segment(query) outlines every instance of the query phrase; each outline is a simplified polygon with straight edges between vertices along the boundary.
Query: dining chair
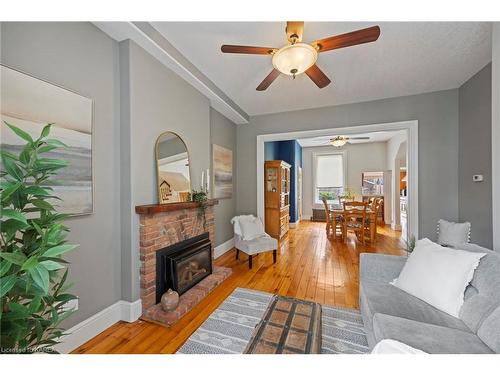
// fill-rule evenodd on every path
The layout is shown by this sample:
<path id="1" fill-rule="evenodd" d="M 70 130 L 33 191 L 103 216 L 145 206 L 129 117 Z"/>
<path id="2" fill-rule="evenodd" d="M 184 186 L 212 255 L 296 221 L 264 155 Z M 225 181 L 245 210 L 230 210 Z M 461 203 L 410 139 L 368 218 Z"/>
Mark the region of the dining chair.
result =
<path id="1" fill-rule="evenodd" d="M 347 240 L 347 232 L 350 231 L 354 232 L 356 236 L 362 243 L 364 245 L 366 244 L 365 235 L 365 229 L 367 216 L 367 212 L 368 202 L 352 201 L 350 202 L 343 202 L 344 213 L 343 214 L 343 236 L 345 243 Z"/>
<path id="2" fill-rule="evenodd" d="M 329 238 L 331 231 L 336 239 L 337 233 L 338 228 L 341 237 L 343 233 L 342 220 L 342 215 L 336 215 L 330 208 L 326 198 L 322 196 L 322 200 L 324 207 L 325 211 L 326 225 L 326 233 Z"/>
<path id="3" fill-rule="evenodd" d="M 328 236 L 329 238 L 331 230 L 334 230 L 333 225 L 333 219 L 332 214 L 328 205 L 327 200 L 325 197 L 322 197 L 321 199 L 323 203 L 325 211 L 326 227 L 325 226 L 327 238 Z"/>
<path id="4" fill-rule="evenodd" d="M 367 233 L 371 243 L 376 243 L 376 238 L 378 223 L 378 216 L 381 208 L 382 202 L 382 198 L 372 198 L 373 200 L 368 205 L 369 210 L 370 208 L 371 213 L 367 215 L 365 223 L 365 230 L 363 233 L 364 237 Z"/>

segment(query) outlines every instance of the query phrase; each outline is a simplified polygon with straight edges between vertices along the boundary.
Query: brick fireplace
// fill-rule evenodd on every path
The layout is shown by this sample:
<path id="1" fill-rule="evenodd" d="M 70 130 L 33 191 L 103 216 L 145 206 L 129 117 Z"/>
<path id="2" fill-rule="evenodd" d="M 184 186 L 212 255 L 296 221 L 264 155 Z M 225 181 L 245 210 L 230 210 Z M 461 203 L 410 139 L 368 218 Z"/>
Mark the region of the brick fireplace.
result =
<path id="1" fill-rule="evenodd" d="M 139 216 L 139 222 L 140 260 L 141 264 L 140 273 L 140 293 L 142 304 L 143 317 L 158 321 L 166 325 L 171 325 L 193 307 L 230 274 L 230 270 L 214 266 L 213 273 L 182 295 L 177 311 L 167 313 L 163 312 L 157 302 L 156 292 L 157 252 L 171 246 L 207 233 L 213 248 L 215 247 L 215 236 L 214 205 L 219 202 L 216 200 L 210 200 L 205 215 L 206 221 L 204 226 L 203 218 L 199 216 L 199 205 L 194 202 L 186 202 L 157 205 L 137 206 L 135 211 Z"/>

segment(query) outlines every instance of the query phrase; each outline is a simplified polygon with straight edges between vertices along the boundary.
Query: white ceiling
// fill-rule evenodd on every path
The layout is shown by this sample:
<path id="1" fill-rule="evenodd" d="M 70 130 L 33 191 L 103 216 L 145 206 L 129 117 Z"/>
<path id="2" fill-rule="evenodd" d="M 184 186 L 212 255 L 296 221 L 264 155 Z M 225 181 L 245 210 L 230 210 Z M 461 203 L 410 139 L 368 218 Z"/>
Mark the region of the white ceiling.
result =
<path id="1" fill-rule="evenodd" d="M 369 137 L 369 140 L 356 140 L 354 139 L 348 141 L 352 144 L 369 143 L 380 142 L 385 142 L 395 136 L 404 131 L 379 131 L 381 132 L 376 132 L 353 134 L 347 135 L 347 137 Z M 297 142 L 303 147 L 315 147 L 328 146 L 330 139 L 336 136 L 341 136 L 344 134 L 331 134 L 333 135 L 297 139 Z"/>
<path id="2" fill-rule="evenodd" d="M 400 22 L 346 23 L 306 22 L 303 41 L 308 42 L 325 37 L 343 33 L 378 24 L 381 28 L 381 36 L 377 42 L 327 52 L 320 54 L 317 64 L 332 80 L 332 84 L 320 90 L 304 74 L 293 80 L 282 75 L 264 92 L 258 92 L 254 89 L 272 69 L 271 58 L 267 56 L 224 54 L 220 51 L 221 44 L 235 44 L 280 47 L 286 43 L 284 22 L 152 22 L 153 26 L 176 48 L 237 104 L 250 115 L 279 112 L 365 101 L 457 88 L 491 60 L 491 24 L 468 22 L 457 23 L 446 22 L 404 23 Z"/>

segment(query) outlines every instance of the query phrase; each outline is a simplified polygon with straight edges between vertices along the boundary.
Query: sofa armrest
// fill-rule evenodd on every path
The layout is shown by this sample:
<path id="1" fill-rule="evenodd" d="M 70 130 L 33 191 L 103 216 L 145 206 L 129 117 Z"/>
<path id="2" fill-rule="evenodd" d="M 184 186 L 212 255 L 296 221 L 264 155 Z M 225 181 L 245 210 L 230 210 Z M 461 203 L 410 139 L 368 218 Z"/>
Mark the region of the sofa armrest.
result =
<path id="1" fill-rule="evenodd" d="M 364 253 L 360 253 L 360 281 L 369 280 L 379 282 L 389 282 L 398 277 L 402 269 L 408 258 L 405 256 L 400 256 L 380 254 Z"/>

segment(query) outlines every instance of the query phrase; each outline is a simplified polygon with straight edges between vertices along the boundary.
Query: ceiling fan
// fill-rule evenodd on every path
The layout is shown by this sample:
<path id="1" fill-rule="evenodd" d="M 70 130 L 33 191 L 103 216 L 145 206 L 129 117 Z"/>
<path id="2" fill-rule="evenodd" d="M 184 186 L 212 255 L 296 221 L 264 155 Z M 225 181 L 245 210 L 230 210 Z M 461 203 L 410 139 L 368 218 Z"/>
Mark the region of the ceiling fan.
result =
<path id="1" fill-rule="evenodd" d="M 281 73 L 294 77 L 304 72 L 320 89 L 326 87 L 331 81 L 316 64 L 319 53 L 328 51 L 376 41 L 380 34 L 380 30 L 379 26 L 375 26 L 339 35 L 329 37 L 312 42 L 311 44 L 303 43 L 302 38 L 304 26 L 304 22 L 300 21 L 288 21 L 285 30 L 289 44 L 280 48 L 231 45 L 222 45 L 220 50 L 224 53 L 253 54 L 262 55 L 271 55 L 274 69 L 270 73 L 258 86 L 256 90 L 261 91 L 266 90 L 270 85 Z"/>
<path id="2" fill-rule="evenodd" d="M 347 143 L 352 143 L 348 141 L 351 140 L 368 140 L 371 138 L 367 136 L 357 137 L 356 137 L 336 136 L 336 137 L 330 139 L 326 144 L 329 144 L 335 147 L 341 147 L 345 145 Z"/>

